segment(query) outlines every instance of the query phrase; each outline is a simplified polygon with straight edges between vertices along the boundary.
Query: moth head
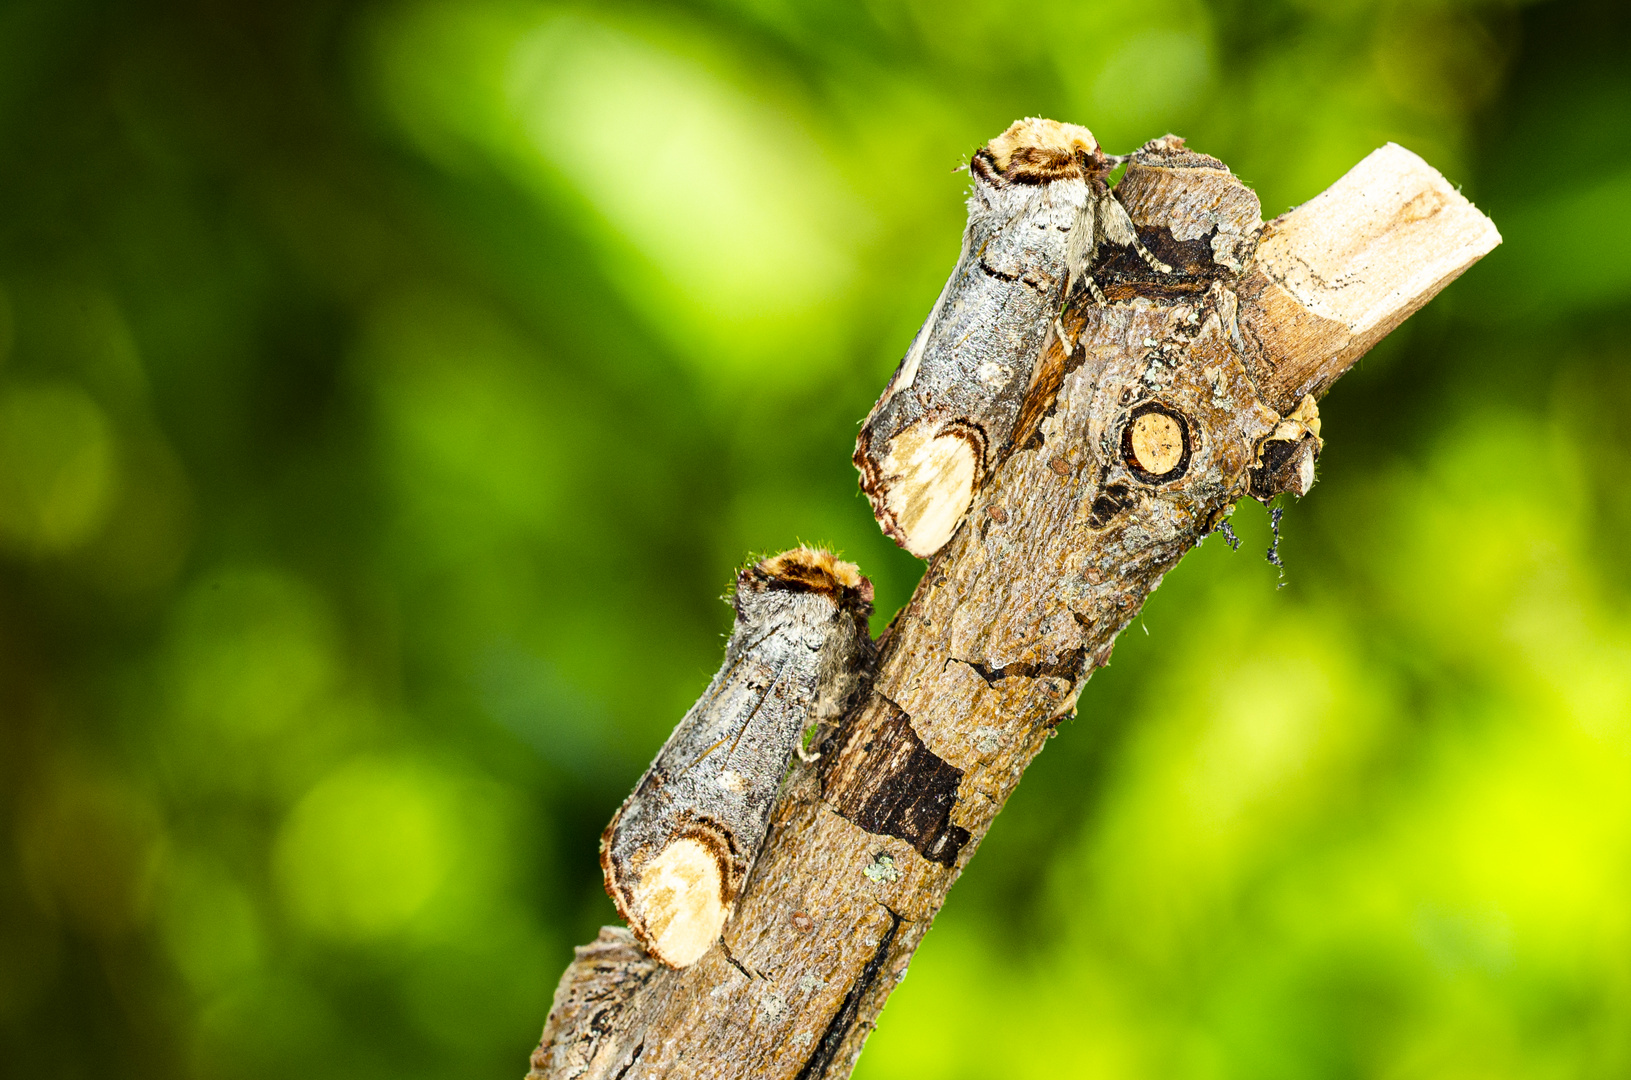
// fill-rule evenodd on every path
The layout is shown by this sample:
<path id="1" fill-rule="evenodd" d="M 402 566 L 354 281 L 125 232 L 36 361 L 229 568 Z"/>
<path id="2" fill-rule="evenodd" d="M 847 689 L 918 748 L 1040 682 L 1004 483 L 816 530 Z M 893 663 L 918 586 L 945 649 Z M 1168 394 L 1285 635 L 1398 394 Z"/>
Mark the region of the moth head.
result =
<path id="1" fill-rule="evenodd" d="M 872 584 L 859 571 L 856 565 L 839 559 L 827 550 L 802 545 L 760 561 L 755 568 L 761 574 L 776 581 L 784 588 L 797 588 L 836 595 L 850 591 L 870 602 L 872 598 Z"/>
<path id="2" fill-rule="evenodd" d="M 997 175 L 1010 182 L 1040 183 L 1058 179 L 1075 178 L 1106 173 L 1115 164 L 1104 155 L 1091 131 L 1084 127 L 1040 118 L 1027 118 L 1016 122 L 975 155 L 987 161 Z"/>
<path id="3" fill-rule="evenodd" d="M 851 563 L 841 560 L 824 549 L 801 546 L 765 559 L 741 571 L 738 576 L 736 593 L 738 605 L 746 595 L 771 590 L 824 594 L 841 608 L 853 608 L 870 615 L 874 595 L 872 583 Z"/>

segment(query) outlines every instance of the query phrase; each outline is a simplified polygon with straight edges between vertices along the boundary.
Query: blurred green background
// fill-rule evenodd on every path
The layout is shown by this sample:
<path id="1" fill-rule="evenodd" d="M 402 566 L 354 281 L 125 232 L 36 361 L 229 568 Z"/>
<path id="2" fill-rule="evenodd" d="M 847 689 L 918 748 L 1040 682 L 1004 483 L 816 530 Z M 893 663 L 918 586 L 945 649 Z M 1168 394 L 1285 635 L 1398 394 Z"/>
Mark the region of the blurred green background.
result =
<path id="1" fill-rule="evenodd" d="M 0 8 L 0 1074 L 31 1078 L 519 1077 L 571 948 L 613 918 L 594 859 L 597 832 L 717 664 L 730 613 L 718 599 L 743 556 L 811 540 L 839 547 L 877 581 L 881 624 L 908 595 L 920 567 L 877 535 L 848 463 L 853 432 L 931 304 L 958 251 L 967 154 L 1020 115 L 1082 121 L 1118 152 L 1173 129 L 1256 185 L 1270 216 L 1308 198 L 1389 138 L 1420 152 L 1496 219 L 1507 242 L 1377 349 L 1326 401 L 1322 484 L 1285 515 L 1286 588 L 1265 560 L 1266 514 L 1244 504 L 1239 554 L 1211 539 L 1170 576 L 1002 815 L 887 1010 L 857 1073 L 864 1078 L 1624 1077 L 1631 1074 L 1631 371 L 1631 15 L 1623 3 L 1411 4 L 1350 0 L 938 3 L 921 0 L 721 0 L 573 7 L 509 1 L 10 0 Z"/>

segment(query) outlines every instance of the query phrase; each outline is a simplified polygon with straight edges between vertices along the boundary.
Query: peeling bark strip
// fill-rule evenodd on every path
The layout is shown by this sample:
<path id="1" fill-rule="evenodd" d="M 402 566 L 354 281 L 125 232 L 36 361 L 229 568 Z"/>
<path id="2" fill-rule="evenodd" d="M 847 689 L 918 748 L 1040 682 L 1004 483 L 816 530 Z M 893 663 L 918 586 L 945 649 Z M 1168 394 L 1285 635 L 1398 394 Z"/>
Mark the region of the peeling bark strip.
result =
<path id="1" fill-rule="evenodd" d="M 893 921 L 856 983 L 846 995 L 840 1007 L 817 1044 L 815 1052 L 805 1063 L 795 1080 L 822 1080 L 855 1024 L 862 1003 L 867 993 L 875 984 L 902 922 L 899 916 L 891 912 Z"/>
<path id="2" fill-rule="evenodd" d="M 574 960 L 560 980 L 546 1025 L 545 1047 L 533 1055 L 532 1070 L 549 1076 L 570 1077 L 583 1074 L 594 1059 L 601 1043 L 616 1029 L 621 1011 L 659 969 L 659 964 L 641 949 L 631 932 L 621 927 L 604 927 L 594 943 L 576 948 Z M 550 1039 L 550 1032 L 560 1032 L 562 1037 Z"/>
<path id="3" fill-rule="evenodd" d="M 617 1011 L 580 1004 L 609 977 L 584 953 L 563 980 L 530 1077 L 838 1078 L 848 1075 L 885 1002 L 954 881 L 1033 758 L 1167 568 L 1225 519 L 1240 496 L 1306 490 L 1321 437 L 1314 401 L 1372 343 L 1500 241 L 1493 225 L 1417 157 L 1391 145 L 1375 152 L 1322 196 L 1263 226 L 1254 196 L 1220 164 L 1169 136 L 1139 150 L 1117 192 L 1142 242 L 1170 272 L 1129 251 L 1108 250 L 1088 268 L 1105 300 L 1087 290 L 1064 318 L 1064 335 L 1031 354 L 1024 334 L 989 359 L 1010 366 L 1024 391 L 1011 451 L 976 489 L 911 599 L 881 642 L 876 676 L 812 766 L 795 760 L 759 857 L 720 938 L 691 968 L 638 971 L 626 956 Z M 926 417 L 939 403 L 926 391 L 919 403 Z M 901 393 L 899 373 L 884 401 Z"/>
<path id="4" fill-rule="evenodd" d="M 678 968 L 692 963 L 716 942 L 761 846 L 774 800 L 805 730 L 816 720 L 837 718 L 856 688 L 870 648 L 865 622 L 871 610 L 872 587 L 853 567 L 821 551 L 798 548 L 745 569 L 738 576 L 733 601 L 737 616 L 723 666 L 697 704 L 687 713 L 602 836 L 601 857 L 606 889 L 638 939 L 662 962 Z"/>

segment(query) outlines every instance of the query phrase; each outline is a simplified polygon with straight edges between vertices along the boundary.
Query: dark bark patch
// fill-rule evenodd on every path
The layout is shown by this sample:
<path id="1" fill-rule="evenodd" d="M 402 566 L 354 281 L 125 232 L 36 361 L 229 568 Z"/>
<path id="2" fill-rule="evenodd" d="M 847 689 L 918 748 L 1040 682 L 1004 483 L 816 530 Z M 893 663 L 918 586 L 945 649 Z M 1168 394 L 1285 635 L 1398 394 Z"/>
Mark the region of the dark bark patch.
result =
<path id="1" fill-rule="evenodd" d="M 1039 361 L 1016 422 L 1009 449 L 1038 449 L 1043 443 L 1040 429 L 1043 420 L 1054 411 L 1057 394 L 1064 377 L 1086 357 L 1082 350 L 1073 350 L 1073 355 L 1067 355 L 1061 342 L 1051 338 Z"/>
<path id="2" fill-rule="evenodd" d="M 971 833 L 950 821 L 963 772 L 929 750 L 912 728 L 909 715 L 881 695 L 875 695 L 843 736 L 844 741 L 863 738 L 860 755 L 846 754 L 841 747 L 835 758 L 851 758 L 845 771 L 825 776 L 824 798 L 841 815 L 868 832 L 906 840 L 926 859 L 952 867 Z"/>
<path id="3" fill-rule="evenodd" d="M 722 937 L 719 943 L 723 954 L 728 963 L 736 969 L 746 979 L 751 981 L 756 977 L 741 962 L 737 960 L 731 952 L 727 942 Z"/>
<path id="4" fill-rule="evenodd" d="M 1137 499 L 1129 485 L 1117 482 L 1105 486 L 1095 498 L 1090 508 L 1088 523 L 1093 529 L 1103 529 L 1116 517 L 1124 511 L 1136 505 Z"/>
<path id="5" fill-rule="evenodd" d="M 1048 662 L 1018 662 L 997 668 L 978 662 L 960 660 L 992 687 L 1000 680 L 1012 677 L 1042 678 L 1046 677 L 1063 678 L 1073 682 L 1081 677 L 1086 667 L 1086 648 L 1076 648 Z"/>
<path id="6" fill-rule="evenodd" d="M 1249 472 L 1249 494 L 1265 503 L 1287 490 L 1299 496 L 1307 492 L 1300 474 L 1305 465 L 1305 458 L 1311 460 L 1317 456 L 1317 440 L 1310 434 L 1298 439 L 1269 439 L 1262 445 L 1260 464 Z"/>

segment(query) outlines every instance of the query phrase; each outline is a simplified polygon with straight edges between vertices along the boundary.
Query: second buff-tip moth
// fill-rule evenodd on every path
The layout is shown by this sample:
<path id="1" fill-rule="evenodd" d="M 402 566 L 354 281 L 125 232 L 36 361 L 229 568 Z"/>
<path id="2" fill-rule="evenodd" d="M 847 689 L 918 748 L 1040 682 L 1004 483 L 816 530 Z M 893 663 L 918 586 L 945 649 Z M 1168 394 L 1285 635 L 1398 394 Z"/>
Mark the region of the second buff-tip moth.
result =
<path id="1" fill-rule="evenodd" d="M 929 558 L 949 540 L 986 476 L 1007 455 L 1040 355 L 1052 336 L 1071 349 L 1058 315 L 1079 285 L 1102 304 L 1104 296 L 1090 274 L 1095 261 L 1108 246 L 1133 250 L 1154 272 L 1170 269 L 1145 248 L 1107 180 L 1122 158 L 1104 154 L 1088 128 L 1035 118 L 1018 121 L 975 153 L 969 165 L 973 185 L 961 253 L 947 283 L 880 400 L 862 425 L 854 456 L 864 490 L 885 533 L 912 554 Z"/>
<path id="2" fill-rule="evenodd" d="M 739 572 L 732 601 L 736 617 L 722 666 L 701 698 L 683 718 L 602 835 L 601 860 L 606 889 L 634 933 L 651 954 L 670 967 L 686 967 L 701 957 L 719 938 L 762 847 L 775 799 L 808 727 L 839 716 L 864 677 L 871 649 L 867 626 L 873 595 L 871 583 L 852 565 L 819 550 L 800 547 L 754 564 Z"/>

